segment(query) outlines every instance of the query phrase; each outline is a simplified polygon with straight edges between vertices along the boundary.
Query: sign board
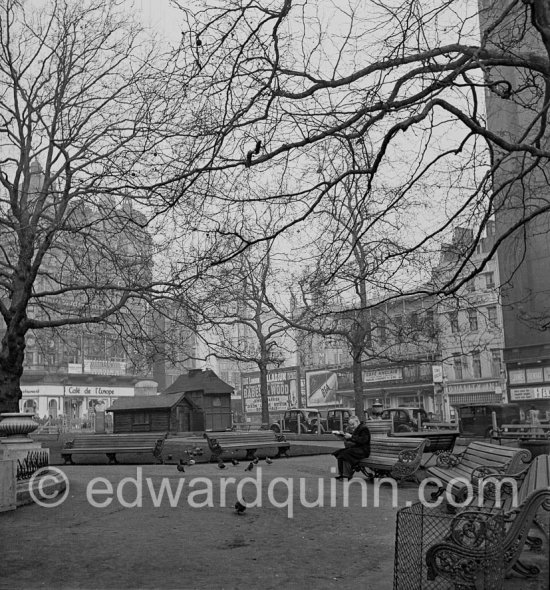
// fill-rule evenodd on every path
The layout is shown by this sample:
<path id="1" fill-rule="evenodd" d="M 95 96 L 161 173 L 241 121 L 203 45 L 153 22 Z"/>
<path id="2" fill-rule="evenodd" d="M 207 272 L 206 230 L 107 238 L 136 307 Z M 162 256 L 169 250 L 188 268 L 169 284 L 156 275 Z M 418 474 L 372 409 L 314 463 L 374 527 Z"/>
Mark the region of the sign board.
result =
<path id="1" fill-rule="evenodd" d="M 318 371 L 309 371 L 306 375 L 307 406 L 311 407 L 329 405 L 335 404 L 339 399 L 337 396 L 338 386 L 338 378 L 336 373 L 332 371 L 320 370 Z"/>
<path id="2" fill-rule="evenodd" d="M 432 365 L 432 371 L 433 383 L 442 383 L 443 381 L 443 367 L 440 365 Z"/>
<path id="3" fill-rule="evenodd" d="M 527 383 L 537 383 L 543 381 L 543 371 L 542 367 L 535 367 L 531 368 L 526 368 L 526 379 Z"/>
<path id="4" fill-rule="evenodd" d="M 287 410 L 288 408 L 298 406 L 299 380 L 299 370 L 294 367 L 277 369 L 268 371 L 267 378 L 268 407 L 270 412 L 279 412 Z M 261 413 L 260 372 L 252 373 L 243 373 L 241 376 L 243 407 L 245 413 Z"/>
<path id="5" fill-rule="evenodd" d="M 536 399 L 550 399 L 550 387 L 528 387 L 526 388 L 511 388 L 510 393 L 510 397 L 512 401 L 516 401 Z"/>
<path id="6" fill-rule="evenodd" d="M 69 397 L 89 396 L 92 397 L 117 397 L 134 396 L 135 392 L 133 387 L 123 387 L 101 386 L 86 386 L 73 385 L 64 387 L 64 396 Z"/>
<path id="7" fill-rule="evenodd" d="M 107 375 L 126 375 L 126 366 L 125 362 L 113 361 L 84 359 L 84 372 L 87 373 Z"/>
<path id="8" fill-rule="evenodd" d="M 63 394 L 63 385 L 21 385 L 22 396 L 25 397 L 52 396 L 59 396 Z"/>
<path id="9" fill-rule="evenodd" d="M 521 369 L 522 370 L 511 370 L 508 372 L 510 384 L 523 384 L 526 382 L 525 375 L 525 370 Z"/>
<path id="10" fill-rule="evenodd" d="M 363 370 L 362 375 L 363 383 L 401 380 L 403 377 L 402 367 L 394 367 L 396 368 L 383 369 L 367 370 Z"/>

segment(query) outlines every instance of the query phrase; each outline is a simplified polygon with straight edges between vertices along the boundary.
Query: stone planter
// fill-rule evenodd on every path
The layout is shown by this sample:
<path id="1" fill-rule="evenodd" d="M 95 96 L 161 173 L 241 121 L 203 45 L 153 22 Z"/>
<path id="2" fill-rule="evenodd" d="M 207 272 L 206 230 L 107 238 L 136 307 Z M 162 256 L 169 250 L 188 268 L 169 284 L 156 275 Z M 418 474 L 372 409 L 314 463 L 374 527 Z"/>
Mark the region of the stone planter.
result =
<path id="1" fill-rule="evenodd" d="M 48 458 L 44 463 L 49 463 L 49 454 L 49 449 L 42 449 L 42 443 L 33 441 L 28 435 L 37 429 L 39 425 L 33 420 L 32 414 L 22 413 L 2 413 L 0 417 L 0 459 L 13 459 L 17 461 L 19 465 L 24 465 L 31 453 L 40 451 L 46 453 Z"/>
<path id="2" fill-rule="evenodd" d="M 37 429 L 39 425 L 33 420 L 32 414 L 22 413 L 2 413 L 0 416 L 0 435 L 6 436 L 11 441 L 15 439 L 19 439 L 23 441 L 30 441 L 28 435 Z"/>

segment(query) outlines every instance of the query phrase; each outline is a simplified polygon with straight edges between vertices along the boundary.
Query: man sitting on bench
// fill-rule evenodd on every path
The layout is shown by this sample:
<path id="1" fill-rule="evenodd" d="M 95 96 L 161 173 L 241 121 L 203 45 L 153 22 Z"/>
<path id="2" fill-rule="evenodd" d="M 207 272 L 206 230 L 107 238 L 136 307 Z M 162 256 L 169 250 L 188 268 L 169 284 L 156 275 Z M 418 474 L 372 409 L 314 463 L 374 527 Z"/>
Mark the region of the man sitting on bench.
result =
<path id="1" fill-rule="evenodd" d="M 337 450 L 333 454 L 337 459 L 339 475 L 335 478 L 340 481 L 345 479 L 351 480 L 354 473 L 354 468 L 357 463 L 370 455 L 370 431 L 364 422 L 361 422 L 357 416 L 354 415 L 349 418 L 349 426 L 354 429 L 351 434 L 348 432 L 341 434 L 347 443 L 346 448 Z"/>

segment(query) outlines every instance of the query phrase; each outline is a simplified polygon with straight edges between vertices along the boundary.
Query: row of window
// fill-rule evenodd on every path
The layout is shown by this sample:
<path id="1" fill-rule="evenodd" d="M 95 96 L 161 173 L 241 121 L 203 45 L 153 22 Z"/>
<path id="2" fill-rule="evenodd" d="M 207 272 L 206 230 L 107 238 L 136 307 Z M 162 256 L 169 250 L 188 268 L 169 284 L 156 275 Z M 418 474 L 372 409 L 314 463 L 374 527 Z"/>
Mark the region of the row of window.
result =
<path id="1" fill-rule="evenodd" d="M 501 360 L 501 351 L 496 349 L 491 351 L 491 356 L 490 375 L 484 375 L 482 368 L 481 355 L 478 351 L 471 354 L 471 376 L 474 378 L 493 377 L 497 378 L 501 376 L 501 371 L 502 367 Z M 458 353 L 453 353 L 453 359 L 454 379 L 457 381 L 463 380 L 465 371 L 469 370 L 468 356 Z"/>
<path id="2" fill-rule="evenodd" d="M 484 280 L 484 284 L 482 288 L 485 290 L 491 290 L 495 288 L 495 281 L 494 272 L 487 272 L 479 275 L 482 280 Z M 467 282 L 465 286 L 467 292 L 472 292 L 476 291 L 475 278 Z"/>
<path id="3" fill-rule="evenodd" d="M 488 306 L 486 309 L 486 323 L 489 328 L 494 327 L 499 327 L 498 315 L 496 306 Z M 476 308 L 467 310 L 469 330 L 472 331 L 478 331 L 479 327 L 478 312 Z M 460 327 L 458 315 L 458 310 L 449 313 L 448 318 L 452 333 L 460 333 Z"/>

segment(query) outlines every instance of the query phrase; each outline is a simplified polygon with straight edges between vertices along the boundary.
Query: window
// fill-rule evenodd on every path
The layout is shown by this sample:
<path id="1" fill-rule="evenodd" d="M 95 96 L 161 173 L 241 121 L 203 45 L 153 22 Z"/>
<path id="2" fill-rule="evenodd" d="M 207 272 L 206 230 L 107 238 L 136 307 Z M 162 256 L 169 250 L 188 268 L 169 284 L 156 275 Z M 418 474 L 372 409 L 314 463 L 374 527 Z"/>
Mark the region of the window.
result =
<path id="1" fill-rule="evenodd" d="M 477 310 L 473 309 L 469 309 L 468 312 L 469 326 L 471 331 L 477 331 L 478 329 L 478 325 Z"/>
<path id="2" fill-rule="evenodd" d="M 496 326 L 494 327 L 499 326 L 498 318 L 497 314 L 497 310 L 496 306 L 490 306 L 488 307 L 487 308 L 487 315 L 489 326 L 489 327 Z"/>
<path id="3" fill-rule="evenodd" d="M 481 378 L 482 376 L 481 363 L 480 353 L 478 352 L 474 352 L 476 353 L 472 353 L 472 359 L 473 377 L 476 378 Z"/>
<path id="4" fill-rule="evenodd" d="M 458 353 L 454 353 L 453 356 L 453 362 L 454 368 L 455 380 L 462 380 L 463 378 L 462 363 L 461 355 Z"/>
<path id="5" fill-rule="evenodd" d="M 133 416 L 133 424 L 136 425 L 144 425 L 149 424 L 150 418 L 150 414 L 147 412 L 135 412 Z"/>
<path id="6" fill-rule="evenodd" d="M 434 337 L 435 335 L 435 331 L 434 312 L 433 310 L 429 310 L 425 312 L 425 330 L 426 334 L 430 337 Z"/>
<path id="7" fill-rule="evenodd" d="M 379 342 L 382 344 L 386 343 L 386 337 L 387 339 L 386 332 L 386 326 L 385 319 L 380 317 L 378 329 L 379 337 Z"/>
<path id="8" fill-rule="evenodd" d="M 492 272 L 485 273 L 486 288 L 488 289 L 492 289 L 495 287 L 494 278 L 494 274 L 493 272 Z"/>
<path id="9" fill-rule="evenodd" d="M 395 332 L 395 339 L 397 342 L 401 342 L 403 337 L 403 317 L 401 316 L 395 316 L 394 318 Z"/>
<path id="10" fill-rule="evenodd" d="M 454 311 L 454 312 L 449 313 L 449 321 L 451 328 L 451 332 L 454 333 L 458 333 L 459 331 L 458 316 L 458 311 Z"/>
<path id="11" fill-rule="evenodd" d="M 491 350 L 491 373 L 492 377 L 500 377 L 501 367 L 501 354 L 500 350 Z"/>

